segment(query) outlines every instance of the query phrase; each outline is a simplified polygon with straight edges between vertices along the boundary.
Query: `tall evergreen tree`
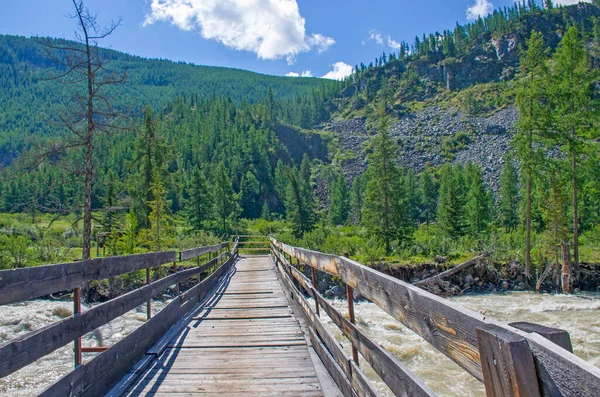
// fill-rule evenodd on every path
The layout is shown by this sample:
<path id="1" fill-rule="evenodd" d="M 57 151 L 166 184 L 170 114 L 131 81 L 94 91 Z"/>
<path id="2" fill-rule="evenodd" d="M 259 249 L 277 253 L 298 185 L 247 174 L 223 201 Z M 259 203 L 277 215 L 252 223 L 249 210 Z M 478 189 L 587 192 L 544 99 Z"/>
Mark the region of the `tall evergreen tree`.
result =
<path id="1" fill-rule="evenodd" d="M 347 223 L 350 209 L 349 196 L 349 191 L 345 180 L 342 175 L 338 175 L 333 181 L 330 187 L 330 212 L 329 210 L 330 219 L 333 225 L 342 225 Z"/>
<path id="2" fill-rule="evenodd" d="M 422 222 L 423 220 L 427 225 L 434 220 L 436 215 L 438 194 L 434 181 L 428 168 L 424 168 L 426 169 L 420 174 L 419 179 L 420 210 Z"/>
<path id="3" fill-rule="evenodd" d="M 288 175 L 288 184 L 286 190 L 286 201 L 285 205 L 287 218 L 292 223 L 294 235 L 298 238 L 302 237 L 303 234 L 311 230 L 313 226 L 313 219 L 307 198 L 302 189 L 301 183 L 301 179 L 298 174 L 297 170 L 294 168 L 289 170 Z"/>
<path id="4" fill-rule="evenodd" d="M 519 223 L 518 212 L 520 199 L 519 192 L 517 171 L 512 160 L 508 157 L 503 166 L 500 181 L 499 202 L 500 218 L 500 222 L 507 232 L 514 230 Z"/>
<path id="5" fill-rule="evenodd" d="M 185 203 L 185 207 L 184 211 L 189 224 L 195 230 L 202 230 L 211 215 L 211 201 L 210 192 L 208 191 L 206 179 L 201 170 L 196 165 L 192 171 L 189 179 L 187 189 L 188 197 Z"/>
<path id="6" fill-rule="evenodd" d="M 527 50 L 521 54 L 520 65 L 520 78 L 517 90 L 517 104 L 519 111 L 518 130 L 514 142 L 521 165 L 521 174 L 525 181 L 526 191 L 526 204 L 524 221 L 526 230 L 525 255 L 525 275 L 529 278 L 531 271 L 531 225 L 532 191 L 534 171 L 539 160 L 539 154 L 534 145 L 547 130 L 550 115 L 547 104 L 547 94 L 548 70 L 546 64 L 545 44 L 542 33 L 533 31 L 527 42 Z"/>
<path id="7" fill-rule="evenodd" d="M 439 196 L 439 201 L 437 213 L 437 222 L 442 231 L 449 237 L 457 237 L 463 235 L 465 229 L 464 210 L 464 202 L 463 198 L 464 192 L 464 184 L 463 169 L 459 166 L 453 167 L 450 165 L 444 165 L 441 170 Z"/>
<path id="8" fill-rule="evenodd" d="M 571 168 L 571 176 L 573 232 L 573 262 L 576 270 L 579 264 L 579 222 L 578 203 L 579 183 L 578 169 L 581 156 L 585 149 L 586 142 L 595 133 L 593 124 L 597 119 L 597 102 L 593 96 L 593 87 L 595 75 L 591 73 L 583 41 L 576 27 L 570 27 L 564 36 L 553 58 L 552 66 L 554 107 L 554 112 L 556 116 L 556 134 L 552 134 L 556 143 L 561 144 L 569 157 Z"/>
<path id="9" fill-rule="evenodd" d="M 405 197 L 402 189 L 399 169 L 396 163 L 397 159 L 397 146 L 389 132 L 389 123 L 384 104 L 379 108 L 379 117 L 378 134 L 373 140 L 373 151 L 368 158 L 368 171 L 371 177 L 367 184 L 363 210 L 363 223 L 379 238 L 384 242 L 386 253 L 390 253 L 390 244 L 392 240 L 405 238 L 404 232 L 408 221 L 404 211 Z"/>
<path id="10" fill-rule="evenodd" d="M 491 196 L 485 187 L 480 169 L 476 166 L 475 169 L 471 171 L 470 184 L 468 194 L 466 198 L 465 214 L 465 218 L 469 231 L 472 235 L 479 236 L 487 231 L 491 218 Z"/>
<path id="11" fill-rule="evenodd" d="M 238 204 L 238 197 L 234 192 L 231 180 L 227 173 L 224 163 L 220 162 L 215 172 L 214 183 L 213 206 L 214 213 L 219 222 L 218 227 L 218 231 L 222 234 L 224 234 L 231 230 L 227 223 L 235 216 Z"/>
<path id="12" fill-rule="evenodd" d="M 254 174 L 249 169 L 242 178 L 240 185 L 241 193 L 241 197 L 242 217 L 250 219 L 256 219 L 260 214 L 261 207 L 259 206 L 260 200 L 260 185 Z"/>

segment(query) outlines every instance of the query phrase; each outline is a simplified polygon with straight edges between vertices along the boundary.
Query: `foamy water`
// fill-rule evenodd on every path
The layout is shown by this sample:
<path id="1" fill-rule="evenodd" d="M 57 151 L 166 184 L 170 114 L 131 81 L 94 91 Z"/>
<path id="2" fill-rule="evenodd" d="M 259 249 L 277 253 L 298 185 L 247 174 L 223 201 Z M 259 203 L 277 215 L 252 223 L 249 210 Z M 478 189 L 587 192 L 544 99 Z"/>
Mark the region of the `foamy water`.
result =
<path id="1" fill-rule="evenodd" d="M 594 365 L 600 366 L 600 295 L 586 294 L 577 296 L 557 295 L 544 295 L 520 292 L 514 293 L 457 297 L 454 301 L 488 317 L 506 322 L 527 321 L 564 329 L 570 332 L 575 354 Z M 484 386 L 418 336 L 370 302 L 360 302 L 355 304 L 357 324 L 367 335 L 382 345 L 412 370 L 441 396 L 471 397 L 484 395 Z M 0 395 L 23 396 L 36 395 L 73 368 L 72 343 L 7 377 L 0 379 Z M 73 303 L 42 300 L 37 300 L 12 305 L 0 306 L 0 343 L 4 342 L 59 320 L 71 314 Z M 113 345 L 145 322 L 145 304 L 84 337 L 83 346 Z M 362 359 L 361 366 L 368 376 L 372 378 L 384 395 L 393 395 Z M 323 312 L 322 318 L 349 353 L 351 345 Z M 342 313 L 346 313 L 346 301 L 337 300 L 332 303 Z M 163 308 L 165 303 L 153 301 L 153 311 L 157 312 Z M 84 354 L 84 360 L 89 362 L 96 354 Z"/>
<path id="2" fill-rule="evenodd" d="M 0 379 L 0 395 L 21 396 L 35 396 L 66 374 L 73 370 L 74 363 L 73 344 L 69 344 L 40 359 L 34 363 L 6 377 Z M 34 300 L 16 304 L 0 306 L 0 344 L 24 335 L 31 331 L 53 323 L 72 315 L 73 303 L 47 300 Z M 111 346 L 132 332 L 146 321 L 146 308 L 144 304 L 101 327 L 83 338 L 82 345 L 87 347 L 102 346 Z M 153 313 L 158 313 L 166 304 L 159 301 L 152 303 Z M 84 363 L 94 358 L 99 353 L 83 353 Z"/>
<path id="3" fill-rule="evenodd" d="M 543 295 L 526 292 L 456 297 L 452 300 L 474 311 L 503 322 L 526 321 L 569 330 L 575 354 L 596 366 L 600 366 L 600 295 L 586 294 L 577 296 L 559 295 Z M 485 396 L 483 385 L 456 364 L 439 352 L 424 340 L 398 322 L 374 304 L 369 302 L 354 303 L 357 324 L 362 331 L 389 351 L 412 370 L 440 396 L 471 397 Z M 374 382 L 383 395 L 389 396 L 393 395 L 363 359 L 360 366 Z M 326 315 L 322 314 L 322 318 L 347 351 L 350 352 L 350 345 L 348 341 Z M 337 300 L 332 303 L 342 314 L 347 312 L 346 301 Z"/>

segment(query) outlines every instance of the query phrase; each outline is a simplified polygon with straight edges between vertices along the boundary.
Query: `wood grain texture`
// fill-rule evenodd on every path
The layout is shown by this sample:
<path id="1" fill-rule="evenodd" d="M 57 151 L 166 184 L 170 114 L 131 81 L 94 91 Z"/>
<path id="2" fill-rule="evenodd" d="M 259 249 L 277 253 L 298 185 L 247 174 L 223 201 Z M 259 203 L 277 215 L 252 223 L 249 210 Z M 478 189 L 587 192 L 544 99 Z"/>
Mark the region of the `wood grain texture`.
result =
<path id="1" fill-rule="evenodd" d="M 176 258 L 176 251 L 143 254 L 124 256 L 90 259 L 85 261 L 0 271 L 0 304 L 12 303 L 47 295 L 55 292 L 64 291 L 83 286 L 85 282 L 93 280 L 102 280 L 119 275 L 174 262 Z"/>
<path id="2" fill-rule="evenodd" d="M 235 259 L 231 258 L 214 273 L 206 279 L 172 301 L 156 315 L 126 337 L 114 345 L 108 350 L 64 377 L 43 392 L 43 396 L 65 395 L 60 392 L 69 388 L 71 383 L 82 386 L 72 395 L 83 396 L 92 396 L 103 395 L 110 390 L 157 341 L 183 316 L 194 309 L 198 302 L 210 296 L 218 284 L 231 268 Z"/>
<path id="3" fill-rule="evenodd" d="M 540 394 L 533 356 L 526 340 L 522 337 L 495 325 L 487 325 L 476 330 L 484 378 L 484 383 L 487 397 L 539 397 Z"/>
<path id="4" fill-rule="evenodd" d="M 268 256 L 246 257 L 235 264 L 235 271 L 222 290 L 195 313 L 190 323 L 174 338 L 169 342 L 165 351 L 129 388 L 125 395 L 133 395 L 171 393 L 201 393 L 205 395 L 222 395 L 245 392 L 253 396 L 268 396 L 277 393 L 302 396 L 322 396 L 321 388 L 309 354 L 306 340 L 293 314 L 276 274 L 274 265 Z M 254 307 L 248 300 L 258 303 Z"/>
<path id="5" fill-rule="evenodd" d="M 509 323 L 509 325 L 522 331 L 529 333 L 536 333 L 551 341 L 557 345 L 573 354 L 573 349 L 569 333 L 565 330 L 549 327 L 543 325 L 526 322 L 516 322 L 514 323 Z"/>
<path id="6" fill-rule="evenodd" d="M 475 330 L 488 324 L 496 325 L 525 338 L 530 346 L 535 358 L 537 373 L 543 395 L 554 395 L 595 397 L 600 395 L 600 370 L 538 335 L 534 333 L 529 334 L 509 326 L 487 318 L 480 314 L 464 308 L 457 304 L 346 258 L 290 246 L 271 238 L 271 246 L 323 272 L 338 276 L 347 284 L 419 335 L 477 379 L 483 381 L 482 371 Z M 552 392 L 563 394 L 543 394 Z"/>
<path id="7" fill-rule="evenodd" d="M 192 249 L 181 251 L 179 254 L 179 261 L 185 261 L 196 258 L 196 257 L 210 253 L 219 251 L 229 246 L 227 242 L 211 246 L 200 247 Z"/>

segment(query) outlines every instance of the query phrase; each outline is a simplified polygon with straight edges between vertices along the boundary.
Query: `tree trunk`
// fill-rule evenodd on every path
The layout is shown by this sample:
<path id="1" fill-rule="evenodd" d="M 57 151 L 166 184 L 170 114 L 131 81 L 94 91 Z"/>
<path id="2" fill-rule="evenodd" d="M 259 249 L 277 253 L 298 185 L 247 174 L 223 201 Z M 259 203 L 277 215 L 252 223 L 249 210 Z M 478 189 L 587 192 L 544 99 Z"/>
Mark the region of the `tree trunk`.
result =
<path id="1" fill-rule="evenodd" d="M 577 182 L 577 178 L 576 174 L 577 168 L 575 148 L 571 148 L 572 183 L 572 187 L 573 193 L 572 197 L 573 215 L 573 258 L 574 268 L 577 274 L 579 271 L 579 254 L 578 245 L 579 247 L 578 239 L 579 235 L 578 214 Z M 572 130 L 572 138 L 575 138 L 574 134 L 574 130 Z"/>
<path id="2" fill-rule="evenodd" d="M 94 77 L 94 72 L 92 68 L 92 57 L 87 30 L 85 29 L 83 20 L 81 22 L 85 36 L 87 63 L 87 83 L 88 87 L 87 110 L 86 118 L 87 120 L 87 132 L 85 146 L 86 153 L 85 174 L 84 201 L 84 219 L 83 242 L 83 260 L 90 259 L 91 255 L 92 214 L 91 207 L 92 182 L 93 176 L 92 159 L 94 124 L 94 93 L 93 89 Z"/>
<path id="3" fill-rule="evenodd" d="M 531 176 L 529 174 L 527 184 L 527 193 L 526 216 L 526 236 L 525 259 L 526 264 L 525 269 L 525 274 L 526 282 L 528 282 L 531 272 L 531 257 L 530 253 L 531 249 L 531 193 L 532 187 L 531 180 Z"/>
<path id="4" fill-rule="evenodd" d="M 562 252 L 562 269 L 561 280 L 562 292 L 566 294 L 573 294 L 573 275 L 572 277 L 573 269 L 573 265 L 571 261 L 569 244 L 563 243 L 561 244 Z"/>

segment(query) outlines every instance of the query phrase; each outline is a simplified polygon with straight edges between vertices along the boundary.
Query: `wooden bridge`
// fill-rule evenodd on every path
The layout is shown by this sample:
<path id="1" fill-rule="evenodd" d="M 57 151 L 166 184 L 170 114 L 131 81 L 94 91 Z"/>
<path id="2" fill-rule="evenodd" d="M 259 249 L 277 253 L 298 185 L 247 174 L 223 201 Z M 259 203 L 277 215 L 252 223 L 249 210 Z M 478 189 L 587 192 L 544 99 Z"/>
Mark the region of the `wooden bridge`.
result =
<path id="1" fill-rule="evenodd" d="M 353 296 L 356 291 L 416 333 L 478 380 L 484 383 L 487 396 L 600 396 L 600 370 L 572 354 L 569 335 L 564 331 L 528 323 L 503 324 L 341 256 L 325 254 L 287 245 L 271 238 L 256 236 L 239 236 L 233 242 L 179 252 L 172 251 L 117 257 L 99 258 L 85 261 L 5 271 L 0 271 L 0 304 L 9 304 L 63 291 L 74 290 L 74 315 L 0 345 L 0 377 L 4 377 L 70 343 L 74 343 L 75 369 L 42 392 L 43 396 L 219 395 L 236 396 L 378 396 L 383 392 L 399 396 L 437 396 L 434 392 L 407 367 L 354 324 Z M 92 280 L 102 280 L 134 272 L 145 272 L 146 285 L 82 312 L 79 290 Z M 147 322 L 113 346 L 87 347 L 81 345 L 81 337 L 144 303 L 147 307 Z M 314 288 L 319 271 L 337 277 L 347 286 L 348 316 L 339 312 Z M 320 318 L 328 315 L 352 346 L 351 354 L 345 352 Z M 169 289 L 175 296 L 156 316 L 151 316 L 152 299 L 162 294 Z M 367 362 L 386 385 L 386 391 L 377 390 L 360 368 Z M 92 359 L 82 360 L 87 353 L 96 353 Z"/>

